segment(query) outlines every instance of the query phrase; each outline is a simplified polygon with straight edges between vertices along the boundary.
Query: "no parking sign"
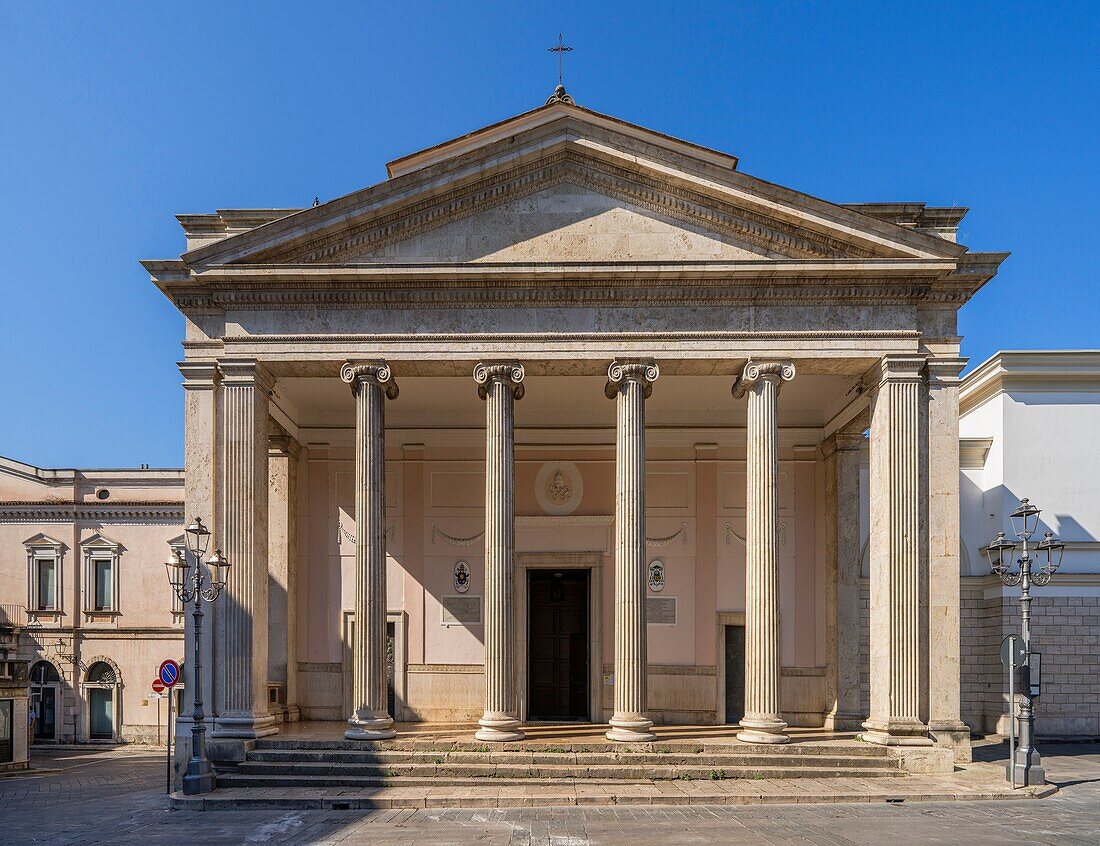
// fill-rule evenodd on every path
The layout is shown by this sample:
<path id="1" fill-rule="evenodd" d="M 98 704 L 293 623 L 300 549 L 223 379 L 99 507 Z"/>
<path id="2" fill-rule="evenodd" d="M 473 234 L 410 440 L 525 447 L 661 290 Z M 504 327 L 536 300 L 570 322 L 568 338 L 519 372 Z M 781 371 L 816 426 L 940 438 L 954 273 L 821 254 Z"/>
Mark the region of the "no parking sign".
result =
<path id="1" fill-rule="evenodd" d="M 160 666 L 158 673 L 158 677 L 165 687 L 171 688 L 178 682 L 180 674 L 180 668 L 178 663 L 171 659 L 166 659 Z"/>

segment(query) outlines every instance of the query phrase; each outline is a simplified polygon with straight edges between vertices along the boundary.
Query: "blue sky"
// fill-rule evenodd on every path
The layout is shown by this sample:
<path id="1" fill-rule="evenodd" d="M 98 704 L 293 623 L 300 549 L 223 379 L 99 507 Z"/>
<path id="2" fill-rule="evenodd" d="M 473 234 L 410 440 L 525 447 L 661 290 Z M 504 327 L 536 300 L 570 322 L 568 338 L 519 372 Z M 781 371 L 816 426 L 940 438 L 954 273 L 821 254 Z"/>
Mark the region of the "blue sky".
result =
<path id="1" fill-rule="evenodd" d="M 557 82 L 551 47 L 561 30 L 575 50 L 566 61 L 566 83 L 580 104 L 740 156 L 742 171 L 836 202 L 915 200 L 972 208 L 959 234 L 972 249 L 1013 251 L 1001 274 L 962 310 L 964 350 L 974 365 L 999 348 L 1100 347 L 1100 307 L 1092 286 L 1100 171 L 1096 137 L 1100 126 L 1100 4 L 643 2 L 371 3 L 17 3 L 0 0 L 0 316 L 0 453 L 43 466 L 174 466 L 182 463 L 181 318 L 149 281 L 137 260 L 178 256 L 184 243 L 173 214 L 227 207 L 295 207 L 344 194 L 381 180 L 388 160 L 540 104 Z"/>

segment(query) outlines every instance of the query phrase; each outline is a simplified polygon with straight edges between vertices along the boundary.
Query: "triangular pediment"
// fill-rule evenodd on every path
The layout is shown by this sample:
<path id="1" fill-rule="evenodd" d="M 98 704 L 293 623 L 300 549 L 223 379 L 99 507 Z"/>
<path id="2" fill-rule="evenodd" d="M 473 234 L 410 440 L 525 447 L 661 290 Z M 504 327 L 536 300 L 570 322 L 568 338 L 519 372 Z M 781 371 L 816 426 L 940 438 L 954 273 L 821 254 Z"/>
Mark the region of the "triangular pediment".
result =
<path id="1" fill-rule="evenodd" d="M 678 260 L 946 258 L 961 256 L 965 247 L 736 172 L 736 159 L 571 106 L 557 105 L 538 110 L 390 164 L 392 179 L 353 194 L 269 222 L 183 254 L 184 262 L 195 268 L 229 264 L 343 264 L 399 262 L 562 261 L 674 261 Z"/>
<path id="2" fill-rule="evenodd" d="M 119 542 L 102 533 L 97 532 L 80 543 L 81 547 L 86 550 L 100 550 L 117 551 L 121 550 L 122 546 Z"/>
<path id="3" fill-rule="evenodd" d="M 23 541 L 23 545 L 29 549 L 52 549 L 60 551 L 66 548 L 65 543 L 44 533 L 38 533 Z"/>

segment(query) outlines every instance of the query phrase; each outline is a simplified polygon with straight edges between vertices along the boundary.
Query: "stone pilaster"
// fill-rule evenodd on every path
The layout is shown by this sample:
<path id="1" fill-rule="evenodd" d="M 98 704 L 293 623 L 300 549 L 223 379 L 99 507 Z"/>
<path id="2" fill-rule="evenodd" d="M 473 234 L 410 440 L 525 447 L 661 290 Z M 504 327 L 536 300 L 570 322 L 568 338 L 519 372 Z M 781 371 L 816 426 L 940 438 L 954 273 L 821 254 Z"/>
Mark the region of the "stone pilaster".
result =
<path id="1" fill-rule="evenodd" d="M 216 362 L 183 361 L 177 365 L 184 378 L 184 455 L 185 477 L 185 525 L 198 516 L 211 531 L 218 537 L 220 514 L 218 491 L 220 487 L 220 437 L 218 393 L 220 384 L 220 376 Z M 192 613 L 185 613 L 185 643 L 182 655 L 186 656 L 183 701 L 183 707 L 176 719 L 174 757 L 174 769 L 177 779 L 183 779 L 191 752 L 195 684 L 191 676 L 194 651 L 194 621 Z M 202 651 L 202 685 L 205 711 L 208 718 L 213 712 L 217 677 L 214 673 L 213 647 L 218 620 L 214 614 L 207 613 L 204 621 Z"/>
<path id="2" fill-rule="evenodd" d="M 380 740 L 394 737 L 393 719 L 388 712 L 386 673 L 386 557 L 384 415 L 385 398 L 395 399 L 399 391 L 389 367 L 383 362 L 349 363 L 341 369 L 341 379 L 351 385 L 356 405 L 355 488 L 356 563 L 355 578 L 355 627 L 352 657 L 353 712 L 349 717 L 345 737 L 354 740 Z"/>
<path id="3" fill-rule="evenodd" d="M 747 396 L 746 592 L 745 714 L 737 739 L 752 743 L 786 743 L 789 739 L 782 716 L 780 697 L 781 669 L 779 615 L 778 427 L 777 422 L 777 401 L 781 384 L 794 378 L 795 370 L 793 364 L 780 362 L 759 363 L 750 361 L 732 388 L 735 398 Z"/>
<path id="4" fill-rule="evenodd" d="M 298 463 L 301 447 L 281 426 L 273 422 L 269 443 L 269 586 L 268 609 L 269 631 L 268 660 L 268 678 L 270 682 L 283 684 L 287 721 L 297 721 L 300 715 L 297 693 L 297 596 L 298 535 L 297 531 Z"/>
<path id="5" fill-rule="evenodd" d="M 221 439 L 221 519 L 213 536 L 230 563 L 226 589 L 219 600 L 224 624 L 218 635 L 221 645 L 217 671 L 215 737 L 249 739 L 275 733 L 277 729 L 267 707 L 268 587 L 268 475 L 269 395 L 274 383 L 261 363 L 253 359 L 225 359 L 219 362 L 222 378 Z"/>
<path id="6" fill-rule="evenodd" d="M 822 443 L 825 474 L 825 559 L 826 699 L 825 728 L 835 731 L 859 730 L 865 717 L 860 708 L 860 658 L 859 654 L 860 612 L 859 580 L 861 563 L 860 510 L 860 468 L 868 442 L 862 431 L 866 421 L 861 422 L 855 431 L 837 432 Z"/>
<path id="7" fill-rule="evenodd" d="M 645 400 L 652 393 L 652 385 L 659 375 L 658 367 L 653 362 L 615 361 L 609 367 L 605 394 L 617 402 L 615 533 L 615 648 L 614 711 L 606 738 L 617 741 L 650 741 L 656 737 L 650 730 L 653 724 L 646 716 L 647 633 L 646 610 L 647 573 L 646 549 L 645 470 Z"/>
<path id="8" fill-rule="evenodd" d="M 485 741 L 511 741 L 524 739 L 518 716 L 514 564 L 515 529 L 514 458 L 514 401 L 522 398 L 524 371 L 519 363 L 478 363 L 473 375 L 478 387 L 478 394 L 486 403 L 485 590 L 485 662 L 486 706 L 475 737 Z"/>
<path id="9" fill-rule="evenodd" d="M 960 375 L 968 360 L 955 356 L 929 358 L 927 363 L 928 381 L 928 490 L 929 648 L 929 732 L 937 745 L 954 747 L 957 761 L 970 761 L 970 731 L 961 719 L 960 612 L 959 393 Z"/>
<path id="10" fill-rule="evenodd" d="M 870 507 L 870 714 L 863 739 L 886 745 L 927 745 L 927 676 L 928 670 L 927 585 L 926 469 L 924 356 L 886 356 L 872 374 L 869 501 Z"/>

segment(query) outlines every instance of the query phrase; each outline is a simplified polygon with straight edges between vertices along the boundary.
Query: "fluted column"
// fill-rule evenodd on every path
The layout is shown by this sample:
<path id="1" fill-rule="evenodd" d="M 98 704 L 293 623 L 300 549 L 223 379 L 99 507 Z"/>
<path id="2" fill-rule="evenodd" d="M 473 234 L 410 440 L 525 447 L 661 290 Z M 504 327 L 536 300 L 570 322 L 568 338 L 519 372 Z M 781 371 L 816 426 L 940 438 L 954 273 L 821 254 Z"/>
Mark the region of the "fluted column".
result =
<path id="1" fill-rule="evenodd" d="M 388 366 L 384 362 L 349 363 L 341 369 L 341 379 L 351 385 L 356 405 L 355 496 L 356 565 L 355 574 L 355 631 L 352 656 L 353 712 L 349 717 L 345 737 L 354 740 L 376 740 L 394 738 L 393 720 L 388 711 L 386 676 L 386 539 L 385 504 L 384 401 L 397 398 L 398 389 Z"/>
<path id="2" fill-rule="evenodd" d="M 515 532 L 514 471 L 514 401 L 523 397 L 524 369 L 519 363 L 479 363 L 473 373 L 479 396 L 486 401 L 486 438 L 485 565 L 484 614 L 486 706 L 476 736 L 479 740 L 496 742 L 522 740 L 525 734 L 519 729 L 516 651 L 514 560 Z"/>
<path id="3" fill-rule="evenodd" d="M 923 518 L 926 506 L 925 417 L 927 413 L 922 356 L 886 356 L 872 374 L 869 499 L 870 515 L 870 714 L 863 739 L 886 745 L 925 745 L 933 742 L 927 736 L 927 527 Z"/>
<path id="4" fill-rule="evenodd" d="M 221 643 L 216 646 L 218 684 L 215 689 L 216 721 L 213 736 L 225 738 L 255 738 L 278 732 L 267 706 L 268 584 L 268 469 L 269 395 L 274 383 L 262 364 L 253 359 L 224 359 L 218 363 L 222 375 L 221 452 L 221 518 L 216 539 L 231 564 L 223 597 L 219 601 L 223 625 L 217 636 Z"/>
<path id="5" fill-rule="evenodd" d="M 652 385 L 659 375 L 658 367 L 653 362 L 615 361 L 609 367 L 605 394 L 617 402 L 615 533 L 615 648 L 614 711 L 606 738 L 617 741 L 651 741 L 656 737 L 650 730 L 653 724 L 647 717 L 647 633 L 646 610 L 647 571 L 646 556 L 645 465 L 645 400 L 652 393 Z"/>
<path id="6" fill-rule="evenodd" d="M 740 723 L 739 740 L 752 743 L 786 743 L 789 739 L 782 716 L 780 696 L 781 668 L 779 620 L 778 501 L 778 446 L 777 401 L 781 383 L 795 378 L 793 364 L 780 362 L 759 363 L 750 361 L 732 388 L 736 399 L 747 395 L 747 485 L 746 518 L 745 714 Z"/>

